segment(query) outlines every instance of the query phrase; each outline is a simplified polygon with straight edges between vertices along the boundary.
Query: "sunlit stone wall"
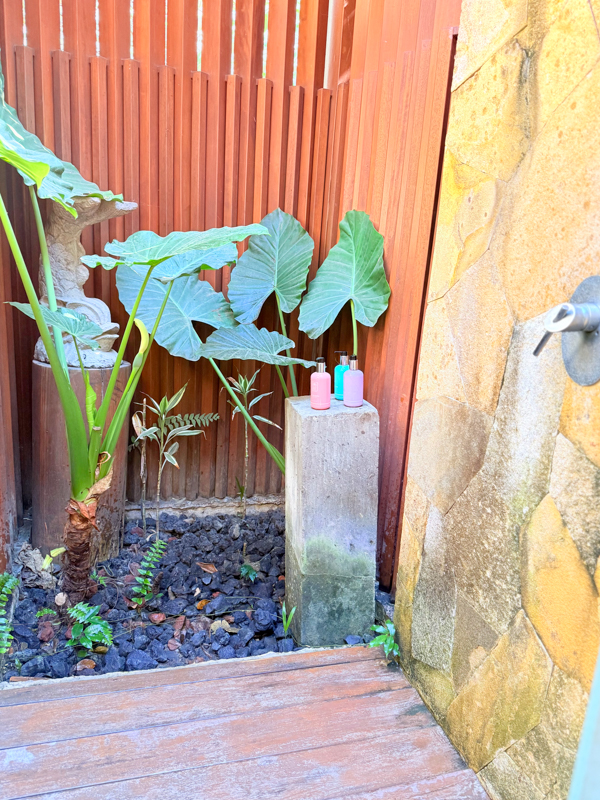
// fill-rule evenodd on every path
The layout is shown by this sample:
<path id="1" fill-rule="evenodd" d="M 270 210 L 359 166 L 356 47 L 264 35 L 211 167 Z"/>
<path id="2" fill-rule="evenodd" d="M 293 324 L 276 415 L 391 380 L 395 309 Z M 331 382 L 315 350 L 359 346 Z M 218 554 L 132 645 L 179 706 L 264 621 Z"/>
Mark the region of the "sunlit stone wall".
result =
<path id="1" fill-rule="evenodd" d="M 566 377 L 557 336 L 537 359 L 531 355 L 543 332 L 543 313 L 569 297 L 582 279 L 600 272 L 600 0 L 463 0 L 436 241 L 418 380 L 418 395 L 411 440 L 395 618 L 405 669 L 469 764 L 477 771 L 492 798 L 503 800 L 560 800 L 566 796 L 599 643 L 598 593 L 600 582 L 600 384 L 583 389 Z"/>

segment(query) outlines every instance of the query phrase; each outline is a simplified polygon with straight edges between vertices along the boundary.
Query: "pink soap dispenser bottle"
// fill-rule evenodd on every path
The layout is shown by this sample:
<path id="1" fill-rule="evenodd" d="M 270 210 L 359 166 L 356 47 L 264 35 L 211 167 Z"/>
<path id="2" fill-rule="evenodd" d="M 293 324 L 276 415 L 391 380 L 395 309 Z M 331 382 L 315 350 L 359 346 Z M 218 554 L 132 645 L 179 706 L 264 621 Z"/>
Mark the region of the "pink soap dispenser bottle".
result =
<path id="1" fill-rule="evenodd" d="M 326 363 L 323 357 L 316 358 L 317 366 L 317 370 L 311 376 L 311 408 L 317 410 L 326 410 L 330 408 L 331 402 L 331 375 L 326 372 Z"/>
<path id="2" fill-rule="evenodd" d="M 344 374 L 344 396 L 343 401 L 345 406 L 350 407 L 359 407 L 363 405 L 364 380 L 364 376 L 362 371 L 358 369 L 358 361 L 356 355 L 351 355 L 349 359 L 349 368 Z"/>

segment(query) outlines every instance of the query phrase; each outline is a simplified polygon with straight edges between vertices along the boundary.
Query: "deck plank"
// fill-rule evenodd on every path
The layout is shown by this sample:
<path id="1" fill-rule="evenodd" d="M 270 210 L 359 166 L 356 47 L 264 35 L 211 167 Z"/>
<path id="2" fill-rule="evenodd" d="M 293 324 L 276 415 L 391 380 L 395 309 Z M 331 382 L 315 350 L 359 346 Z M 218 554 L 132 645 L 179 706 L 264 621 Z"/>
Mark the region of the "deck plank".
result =
<path id="1" fill-rule="evenodd" d="M 322 650 L 296 651 L 289 654 L 270 654 L 251 658 L 226 661 L 212 661 L 178 667 L 129 673 L 114 673 L 103 677 L 93 676 L 72 677 L 60 680 L 40 680 L 5 684 L 0 687 L 0 708 L 30 702 L 43 702 L 53 699 L 95 695 L 111 692 L 153 688 L 167 685 L 171 686 L 201 680 L 225 680 L 229 678 L 296 670 L 339 664 L 378 660 L 382 658 L 381 648 L 371 648 L 364 646 L 356 646 Z"/>
<path id="2" fill-rule="evenodd" d="M 47 682 L 0 692 L 0 719 L 0 800 L 23 800 L 36 797 L 51 800 L 142 800 L 404 800 L 485 800 L 486 795 L 473 772 L 468 769 L 400 670 L 387 668 L 377 651 L 358 647 L 338 650 L 297 653 L 270 658 L 211 663 L 151 672 Z"/>
<path id="3" fill-rule="evenodd" d="M 430 750 L 432 730 L 415 737 L 406 732 L 385 735 L 362 743 L 358 754 L 355 746 L 344 744 L 229 764 L 225 784 L 222 766 L 180 771 L 137 779 L 117 784 L 111 783 L 93 787 L 93 796 L 89 787 L 38 796 L 45 800 L 90 800 L 114 800 L 121 797 L 136 800 L 155 798 L 166 800 L 267 800 L 278 798 L 290 800 L 380 800 L 379 790 L 382 780 L 395 785 L 382 790 L 381 800 L 481 800 L 487 796 L 478 791 L 479 784 L 473 773 L 460 766 L 440 776 L 437 772 L 449 764 Z M 348 794 L 357 788 L 360 794 Z"/>
<path id="4" fill-rule="evenodd" d="M 418 703 L 418 697 L 408 683 L 403 689 L 397 670 L 389 669 L 381 662 L 357 662 L 350 671 L 345 664 L 285 672 L 268 673 L 228 679 L 225 690 L 209 681 L 179 684 L 176 691 L 169 685 L 146 689 L 108 693 L 94 700 L 101 705 L 101 713 L 92 716 L 86 724 L 86 734 L 90 736 L 105 735 L 124 730 L 141 729 L 220 716 L 242 715 L 260 710 L 264 711 L 389 691 L 405 691 L 407 702 Z M 40 702 L 12 706 L 4 710 L 0 732 L 0 749 L 72 739 L 82 719 L 89 715 L 90 697 L 86 696 L 46 701 L 41 709 Z"/>

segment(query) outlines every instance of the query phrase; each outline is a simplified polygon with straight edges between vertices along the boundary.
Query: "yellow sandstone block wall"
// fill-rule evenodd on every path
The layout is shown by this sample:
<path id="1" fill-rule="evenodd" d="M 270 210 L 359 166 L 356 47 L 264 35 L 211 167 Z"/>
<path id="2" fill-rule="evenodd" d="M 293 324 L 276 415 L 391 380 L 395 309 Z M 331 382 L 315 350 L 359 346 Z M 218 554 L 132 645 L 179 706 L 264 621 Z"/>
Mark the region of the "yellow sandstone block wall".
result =
<path id="1" fill-rule="evenodd" d="M 549 308 L 569 298 L 581 280 L 600 271 L 600 0 L 463 0 L 438 224 L 420 364 L 416 407 L 411 442 L 395 618 L 404 667 L 467 762 L 475 769 L 493 800 L 560 800 L 566 797 L 600 639 L 598 600 L 600 578 L 600 384 L 582 388 L 566 377 L 557 336 L 537 359 L 532 354 L 543 332 L 542 317 Z"/>

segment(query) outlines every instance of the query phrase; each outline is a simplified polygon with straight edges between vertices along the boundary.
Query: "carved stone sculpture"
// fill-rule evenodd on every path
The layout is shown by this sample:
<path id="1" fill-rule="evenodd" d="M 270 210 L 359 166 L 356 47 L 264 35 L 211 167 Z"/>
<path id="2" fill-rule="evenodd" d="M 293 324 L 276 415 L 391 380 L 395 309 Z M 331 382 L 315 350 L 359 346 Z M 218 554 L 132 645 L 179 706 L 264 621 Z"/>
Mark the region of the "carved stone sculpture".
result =
<path id="1" fill-rule="evenodd" d="M 85 366 L 90 369 L 112 367 L 116 359 L 116 352 L 111 348 L 118 335 L 119 325 L 111 320 L 110 309 L 101 299 L 86 296 L 83 287 L 89 276 L 89 270 L 79 260 L 85 253 L 81 240 L 81 234 L 84 228 L 129 213 L 137 208 L 136 202 L 108 201 L 93 197 L 86 197 L 76 201 L 75 206 L 78 216 L 74 217 L 58 203 L 52 203 L 45 226 L 51 268 L 58 305 L 82 313 L 102 328 L 103 333 L 97 340 L 100 346 L 96 351 L 79 345 L 80 352 Z M 77 354 L 71 337 L 65 335 L 64 340 L 68 366 L 79 366 Z M 34 357 L 37 361 L 48 363 L 47 354 L 40 338 L 36 345 Z M 40 264 L 39 282 L 42 301 L 47 303 L 46 288 L 43 269 Z"/>

